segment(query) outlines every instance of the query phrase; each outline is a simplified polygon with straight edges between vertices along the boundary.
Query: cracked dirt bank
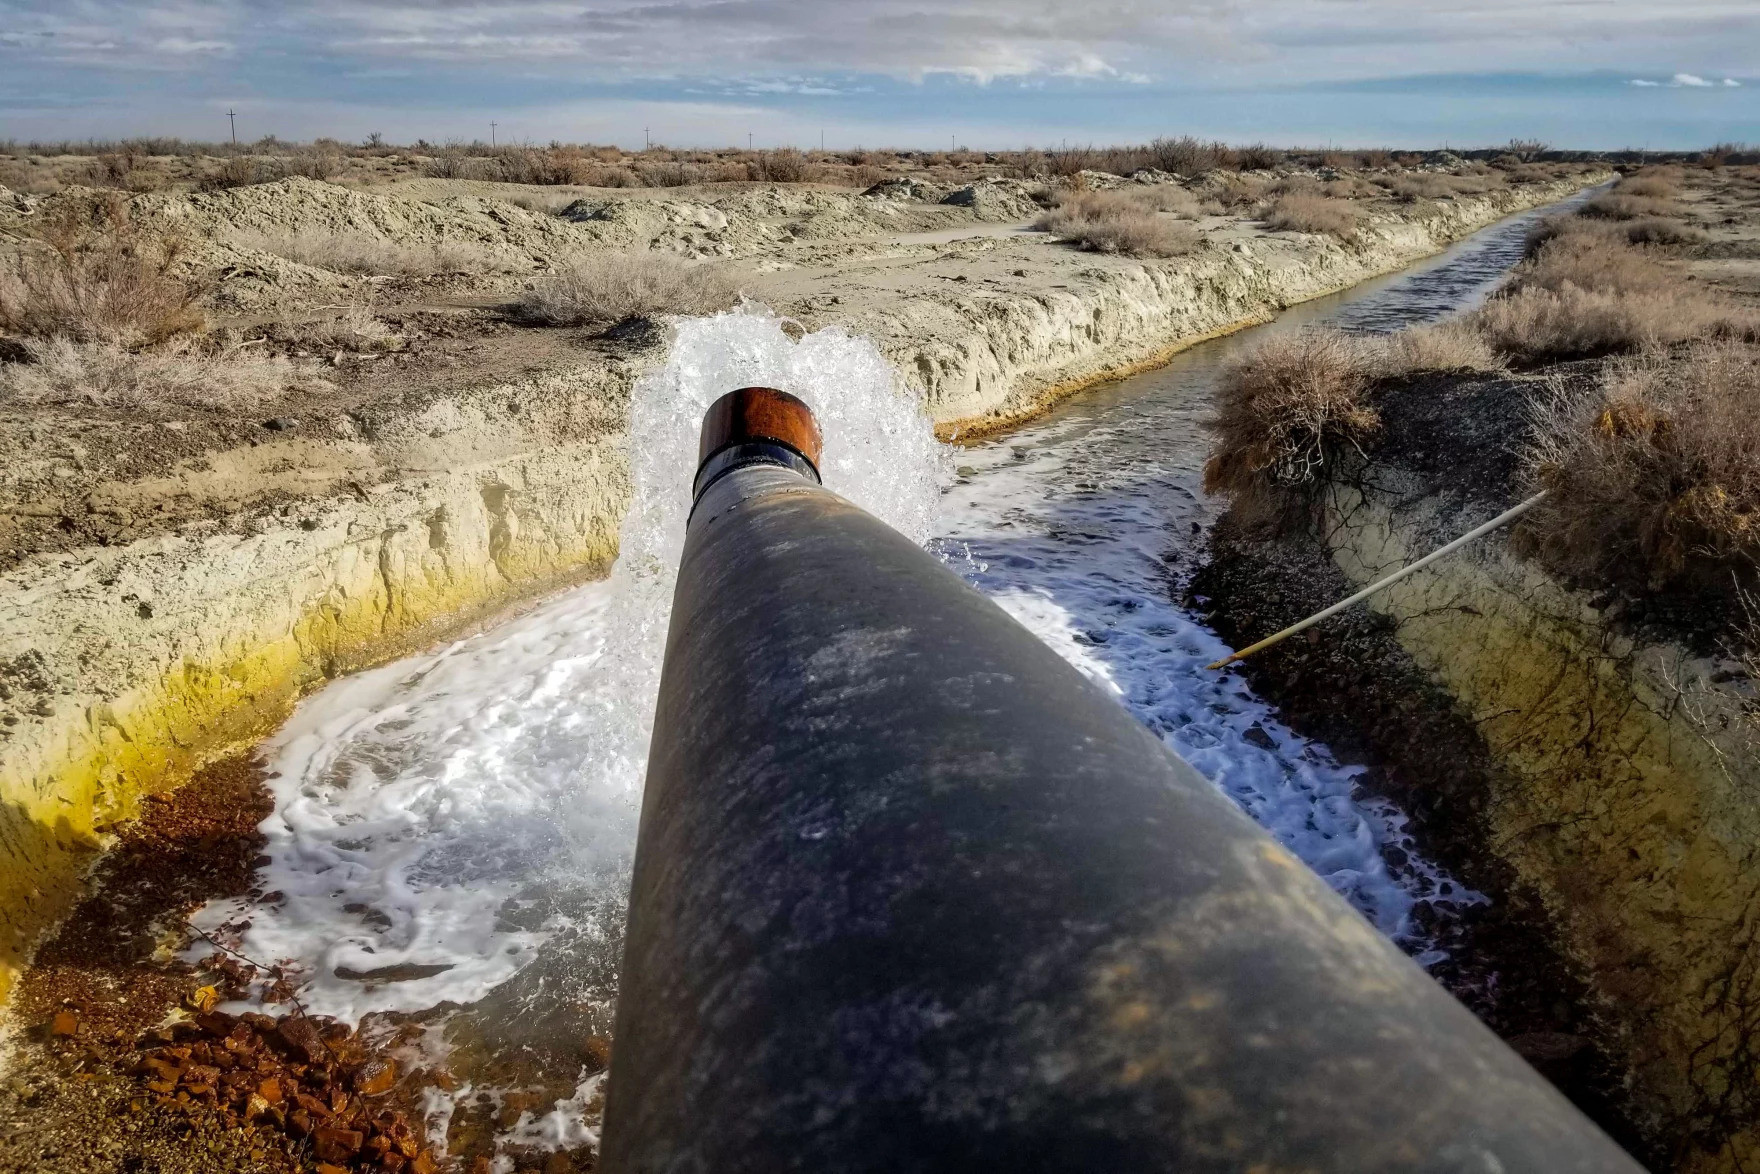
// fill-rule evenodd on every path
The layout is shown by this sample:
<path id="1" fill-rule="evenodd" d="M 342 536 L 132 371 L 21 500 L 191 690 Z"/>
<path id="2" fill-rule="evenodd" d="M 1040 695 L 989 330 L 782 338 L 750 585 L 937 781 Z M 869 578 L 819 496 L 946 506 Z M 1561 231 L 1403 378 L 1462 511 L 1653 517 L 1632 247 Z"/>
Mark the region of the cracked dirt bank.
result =
<path id="1" fill-rule="evenodd" d="M 72 907 L 85 868 L 147 795 L 164 791 L 275 727 L 301 693 L 334 676 L 429 643 L 523 599 L 602 574 L 613 558 L 628 486 L 622 446 L 629 387 L 664 351 L 657 331 L 597 336 L 513 330 L 459 296 L 436 310 L 432 291 L 413 290 L 461 341 L 409 362 L 337 356 L 334 390 L 254 417 L 147 418 L 99 409 L 22 412 L 7 421 L 8 472 L 0 479 L 0 547 L 5 547 L 0 629 L 0 875 L 0 992 L 6 991 L 44 932 Z M 1152 364 L 1181 347 L 1411 262 L 1507 214 L 1556 200 L 1603 176 L 1591 174 L 1449 200 L 1377 207 L 1353 244 L 1209 217 L 1202 250 L 1189 257 L 1151 263 L 1076 252 L 1037 233 L 997 231 L 985 204 L 898 203 L 892 213 L 826 197 L 821 208 L 714 209 L 732 224 L 799 226 L 722 249 L 715 217 L 649 208 L 599 219 L 622 226 L 614 243 L 742 255 L 761 271 L 743 281 L 750 295 L 813 328 L 835 324 L 872 338 L 916 389 L 944 435 L 1000 427 L 1079 387 Z M 518 215 L 472 207 L 503 228 Z"/>

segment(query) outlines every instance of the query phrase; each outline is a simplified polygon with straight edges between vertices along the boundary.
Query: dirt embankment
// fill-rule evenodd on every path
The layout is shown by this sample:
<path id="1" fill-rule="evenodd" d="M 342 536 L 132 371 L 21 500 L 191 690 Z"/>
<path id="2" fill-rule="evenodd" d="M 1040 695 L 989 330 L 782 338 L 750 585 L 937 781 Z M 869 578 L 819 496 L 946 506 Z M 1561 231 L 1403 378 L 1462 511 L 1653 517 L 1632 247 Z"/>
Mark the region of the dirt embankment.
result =
<path id="1" fill-rule="evenodd" d="M 1656 1169 L 1730 1171 L 1749 1168 L 1760 1151 L 1760 1104 L 1755 1101 L 1755 985 L 1760 963 L 1753 927 L 1760 912 L 1760 756 L 1751 661 L 1741 655 L 1740 611 L 1679 588 L 1564 580 L 1531 556 L 1538 539 L 1523 532 L 1493 537 L 1410 578 L 1360 608 L 1248 662 L 1243 671 L 1301 727 L 1375 767 L 1372 784 L 1412 812 L 1422 845 L 1494 899 L 1441 976 L 1493 1026 Z M 1371 397 L 1381 425 L 1370 457 L 1332 464 L 1310 525 L 1272 537 L 1237 510 L 1223 520 L 1193 591 L 1225 639 L 1243 647 L 1405 564 L 1511 506 L 1525 491 L 1520 458 L 1536 402 L 1595 391 L 1627 369 L 1617 356 L 1532 367 L 1518 374 L 1435 376 L 1380 387 Z M 1688 180 L 1687 205 L 1706 237 L 1675 249 L 1677 262 L 1739 304 L 1757 288 L 1760 201 L 1719 179 Z M 1679 349 L 1650 363 L 1693 362 L 1691 349 Z"/>

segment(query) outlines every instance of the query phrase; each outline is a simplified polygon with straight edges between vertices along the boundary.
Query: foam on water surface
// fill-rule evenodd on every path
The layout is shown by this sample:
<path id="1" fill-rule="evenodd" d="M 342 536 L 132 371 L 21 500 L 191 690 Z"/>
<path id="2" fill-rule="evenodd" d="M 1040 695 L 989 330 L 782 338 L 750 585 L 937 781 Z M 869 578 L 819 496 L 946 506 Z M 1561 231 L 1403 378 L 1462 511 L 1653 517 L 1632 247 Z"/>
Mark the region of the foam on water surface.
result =
<path id="1" fill-rule="evenodd" d="M 826 483 L 920 542 L 932 533 L 944 458 L 928 421 L 871 343 L 832 328 L 791 340 L 780 319 L 750 310 L 682 323 L 666 365 L 636 387 L 631 420 L 632 506 L 622 525 L 620 558 L 609 581 L 570 592 L 480 637 L 339 682 L 308 699 L 265 748 L 276 802 L 260 886 L 273 897 L 247 907 L 229 901 L 204 909 L 197 923 L 212 933 L 248 921 L 229 941 L 250 958 L 286 962 L 308 1011 L 356 1022 L 367 1013 L 472 1003 L 530 963 L 543 943 L 626 885 L 674 579 L 682 549 L 700 420 L 711 402 L 735 386 L 765 384 L 798 394 L 815 410 L 826 436 L 822 473 Z"/>

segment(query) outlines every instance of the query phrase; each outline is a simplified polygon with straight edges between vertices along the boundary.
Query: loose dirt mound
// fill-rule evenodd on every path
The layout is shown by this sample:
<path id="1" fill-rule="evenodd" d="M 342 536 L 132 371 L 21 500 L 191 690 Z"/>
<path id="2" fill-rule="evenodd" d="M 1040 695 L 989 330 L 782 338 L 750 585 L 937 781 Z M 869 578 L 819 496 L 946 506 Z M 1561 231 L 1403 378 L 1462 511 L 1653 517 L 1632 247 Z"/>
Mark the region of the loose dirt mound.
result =
<path id="1" fill-rule="evenodd" d="M 1042 210 L 1029 185 L 1020 181 L 1005 179 L 987 179 L 950 193 L 941 202 L 948 205 L 970 208 L 977 219 L 982 221 L 1009 222 L 1030 219 Z"/>

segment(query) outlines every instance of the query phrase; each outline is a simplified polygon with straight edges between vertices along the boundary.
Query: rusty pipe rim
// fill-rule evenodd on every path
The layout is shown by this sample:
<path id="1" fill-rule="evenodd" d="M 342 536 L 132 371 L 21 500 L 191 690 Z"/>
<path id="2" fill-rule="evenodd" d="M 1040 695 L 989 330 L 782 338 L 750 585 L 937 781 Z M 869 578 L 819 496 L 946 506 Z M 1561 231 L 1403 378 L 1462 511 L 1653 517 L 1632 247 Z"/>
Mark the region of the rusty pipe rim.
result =
<path id="1" fill-rule="evenodd" d="M 724 395 L 709 408 L 703 420 L 699 448 L 699 471 L 712 458 L 725 449 L 745 444 L 768 442 L 785 446 L 806 460 L 817 473 L 821 460 L 823 443 L 820 429 L 810 408 L 796 396 L 774 388 L 753 386 L 737 389 Z"/>

